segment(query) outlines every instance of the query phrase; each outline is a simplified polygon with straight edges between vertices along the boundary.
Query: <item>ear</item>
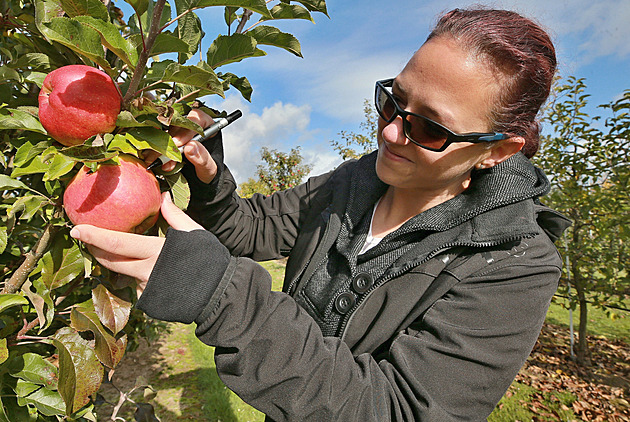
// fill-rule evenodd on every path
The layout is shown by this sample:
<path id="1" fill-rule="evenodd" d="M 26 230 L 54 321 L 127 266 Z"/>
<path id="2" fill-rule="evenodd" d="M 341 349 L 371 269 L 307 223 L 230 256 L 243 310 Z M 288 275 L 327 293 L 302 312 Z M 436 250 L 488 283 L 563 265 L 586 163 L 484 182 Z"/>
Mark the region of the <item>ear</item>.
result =
<path id="1" fill-rule="evenodd" d="M 478 168 L 490 168 L 506 160 L 521 150 L 525 144 L 524 138 L 517 136 L 518 137 L 513 137 L 497 142 L 489 148 L 487 155 L 477 165 Z"/>

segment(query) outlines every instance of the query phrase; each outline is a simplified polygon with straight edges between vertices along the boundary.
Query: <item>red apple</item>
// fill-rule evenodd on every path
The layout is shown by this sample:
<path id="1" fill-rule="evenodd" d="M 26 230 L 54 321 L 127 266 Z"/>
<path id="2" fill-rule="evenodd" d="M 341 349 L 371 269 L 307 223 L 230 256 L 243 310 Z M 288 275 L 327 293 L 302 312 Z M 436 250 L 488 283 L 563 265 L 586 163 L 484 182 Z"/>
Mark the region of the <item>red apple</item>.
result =
<path id="1" fill-rule="evenodd" d="M 126 232 L 143 233 L 155 224 L 158 219 L 161 201 L 160 187 L 156 178 L 152 172 L 147 170 L 144 162 L 130 155 L 119 155 L 121 165 L 107 164 L 101 164 L 95 172 L 90 172 L 86 166 L 82 167 L 66 188 L 63 200 L 66 213 L 73 224 L 89 224 L 108 229 Z"/>
<path id="2" fill-rule="evenodd" d="M 93 67 L 82 65 L 69 65 L 57 69 L 49 73 L 45 78 L 38 97 L 40 122 L 47 131 L 50 136 L 65 146 L 79 145 L 92 136 L 101 133 L 108 133 L 114 130 L 117 117 L 121 110 L 122 98 L 113 80 L 105 73 Z"/>

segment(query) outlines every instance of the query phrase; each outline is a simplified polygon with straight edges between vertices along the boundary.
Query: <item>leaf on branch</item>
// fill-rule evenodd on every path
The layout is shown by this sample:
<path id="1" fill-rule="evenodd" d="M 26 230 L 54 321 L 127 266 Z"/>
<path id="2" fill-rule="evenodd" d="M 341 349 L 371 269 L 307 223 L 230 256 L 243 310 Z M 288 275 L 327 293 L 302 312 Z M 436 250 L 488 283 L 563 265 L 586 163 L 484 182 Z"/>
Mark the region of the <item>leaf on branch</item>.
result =
<path id="1" fill-rule="evenodd" d="M 23 296 L 19 294 L 7 294 L 9 293 L 0 295 L 0 313 L 5 311 L 5 310 L 10 308 L 16 306 L 28 305 L 28 300 Z"/>
<path id="2" fill-rule="evenodd" d="M 46 130 L 42 126 L 38 119 L 28 112 L 16 109 L 8 108 L 0 108 L 0 130 L 5 129 L 27 130 L 43 134 L 47 134 Z"/>
<path id="3" fill-rule="evenodd" d="M 172 174 L 170 175 L 166 175 L 165 178 L 170 188 L 173 199 L 173 203 L 183 210 L 187 209 L 190 199 L 190 189 L 188 183 L 180 171 L 179 173 Z"/>
<path id="4" fill-rule="evenodd" d="M 228 36 L 220 35 L 212 43 L 207 52 L 207 63 L 214 69 L 227 64 L 237 62 L 250 57 L 258 57 L 267 55 L 264 51 L 257 48 L 257 41 L 253 36 L 246 34 L 240 34 L 236 33 Z"/>
<path id="5" fill-rule="evenodd" d="M 10 364 L 9 371 L 11 376 L 22 379 L 28 382 L 44 386 L 50 389 L 56 390 L 58 382 L 58 371 L 56 366 L 44 359 L 41 355 L 34 353 L 26 353 L 12 359 Z"/>
<path id="6" fill-rule="evenodd" d="M 42 279 L 43 283 L 48 289 L 53 290 L 62 286 L 70 282 L 83 273 L 84 269 L 83 258 L 78 246 L 70 237 L 68 233 L 64 231 L 57 234 L 52 244 L 52 248 L 42 256 Z"/>
<path id="7" fill-rule="evenodd" d="M 32 383 L 19 379 L 16 384 L 15 391 L 17 398 L 18 405 L 23 406 L 31 405 L 35 406 L 40 413 L 46 416 L 54 416 L 64 412 L 65 406 L 60 394 L 56 391 L 43 387 L 40 385 Z"/>
<path id="8" fill-rule="evenodd" d="M 253 89 L 250 83 L 246 77 L 239 77 L 231 73 L 227 73 L 223 74 L 219 73 L 219 78 L 223 80 L 224 88 L 223 86 L 224 91 L 228 91 L 230 85 L 231 86 L 238 90 L 245 99 L 251 102 L 251 97 Z"/>
<path id="9" fill-rule="evenodd" d="M 125 2 L 129 4 L 134 10 L 138 16 L 142 15 L 143 14 L 147 11 L 149 4 L 149 0 L 125 0 Z"/>
<path id="10" fill-rule="evenodd" d="M 213 6 L 241 7 L 252 11 L 258 13 L 263 16 L 271 18 L 271 14 L 266 4 L 266 0 L 193 0 L 189 1 L 190 7 L 194 7 L 201 8 Z"/>
<path id="11" fill-rule="evenodd" d="M 45 205 L 50 202 L 46 197 L 39 195 L 26 195 L 18 198 L 16 202 L 12 206 L 7 209 L 7 214 L 10 218 L 21 214 L 19 219 L 27 221 L 31 220 L 36 213 Z"/>
<path id="12" fill-rule="evenodd" d="M 190 47 L 187 42 L 168 32 L 163 32 L 157 35 L 156 40 L 151 51 L 150 56 L 154 56 L 169 53 L 183 53 L 185 54 L 189 53 Z"/>
<path id="13" fill-rule="evenodd" d="M 261 17 L 261 21 L 269 20 L 274 19 L 274 20 L 283 19 L 304 19 L 309 21 L 314 22 L 314 21 L 308 9 L 302 6 L 282 3 L 279 3 L 270 10 L 271 16 L 270 18 L 265 17 Z"/>
<path id="14" fill-rule="evenodd" d="M 103 368 L 90 344 L 85 340 L 73 329 L 69 327 L 62 327 L 51 339 L 59 353 L 59 381 L 58 388 L 66 406 L 66 414 L 70 415 L 88 403 L 92 394 L 99 390 L 103 377 Z"/>
<path id="15" fill-rule="evenodd" d="M 217 76 L 213 71 L 196 66 L 190 66 L 182 65 L 170 60 L 154 62 L 149 70 L 147 77 L 147 81 L 151 81 L 174 82 L 193 86 L 223 96 L 222 86 Z"/>
<path id="16" fill-rule="evenodd" d="M 97 31 L 101 36 L 101 43 L 127 64 L 133 72 L 138 61 L 138 52 L 133 44 L 122 36 L 119 30 L 114 24 L 89 16 L 79 16 L 74 19 L 86 26 L 90 27 Z M 100 0 L 96 1 L 101 4 Z"/>
<path id="17" fill-rule="evenodd" d="M 293 54 L 299 57 L 302 57 L 300 44 L 296 37 L 291 34 L 285 33 L 274 27 L 265 25 L 261 25 L 254 28 L 246 33 L 252 36 L 257 40 L 258 44 L 270 45 L 284 49 Z"/>
<path id="18" fill-rule="evenodd" d="M 91 162 L 95 163 L 104 162 L 114 158 L 119 154 L 107 150 L 107 147 L 103 145 L 97 146 L 83 144 L 81 145 L 63 148 L 58 153 L 70 160 L 73 164 L 76 162 Z"/>
<path id="19" fill-rule="evenodd" d="M 22 290 L 29 299 L 38 316 L 40 329 L 39 332 L 40 333 L 47 329 L 52 322 L 54 317 L 55 307 L 49 289 L 42 283 L 41 276 L 37 276 L 32 282 L 27 280 L 22 287 Z M 39 264 L 37 269 L 31 273 L 31 277 L 36 272 L 41 271 Z M 35 292 L 31 291 L 31 287 L 35 288 Z"/>
<path id="20" fill-rule="evenodd" d="M 51 69 L 51 61 L 49 56 L 43 53 L 27 53 L 18 58 L 18 60 L 14 63 L 15 68 L 26 69 L 31 69 L 37 71 L 44 72 L 48 73 Z"/>
<path id="21" fill-rule="evenodd" d="M 102 284 L 98 284 L 92 291 L 92 299 L 95 311 L 100 321 L 115 335 L 119 333 L 128 322 L 131 309 L 131 302 L 112 293 Z"/>
<path id="22" fill-rule="evenodd" d="M 58 0 L 66 13 L 72 18 L 79 16 L 90 16 L 105 21 L 109 21 L 109 14 L 107 8 L 103 2 L 99 0 Z"/>
<path id="23" fill-rule="evenodd" d="M 161 129 L 160 123 L 156 121 L 149 118 L 146 118 L 138 120 L 131 111 L 124 110 L 117 116 L 116 126 L 128 128 L 135 127 L 153 127 L 157 129 Z M 142 117 L 142 114 L 137 115 Z M 114 136 L 119 136 L 118 134 Z"/>
<path id="24" fill-rule="evenodd" d="M 313 11 L 322 13 L 328 16 L 326 2 L 325 4 L 325 0 L 294 0 L 298 3 L 300 3 L 306 7 L 309 11 Z M 285 3 L 289 3 L 288 1 Z"/>
<path id="25" fill-rule="evenodd" d="M 115 368 L 123 357 L 125 352 L 127 341 L 126 334 L 122 337 L 118 339 L 108 332 L 99 319 L 94 307 L 91 303 L 88 302 L 73 308 L 71 314 L 71 326 L 78 331 L 90 331 L 94 334 L 95 342 L 94 350 L 100 362 L 110 368 Z"/>
<path id="26" fill-rule="evenodd" d="M 144 127 L 142 128 L 131 128 L 125 135 L 126 140 L 132 144 L 137 150 L 152 149 L 166 156 L 172 160 L 179 162 L 181 162 L 182 157 L 171 136 L 167 133 L 161 130 L 153 128 Z"/>
<path id="27" fill-rule="evenodd" d="M 2 254 L 6 249 L 8 242 L 8 228 L 4 226 L 0 226 L 0 254 Z"/>
<path id="28" fill-rule="evenodd" d="M 38 13 L 37 17 L 38 27 L 44 36 L 51 42 L 55 41 L 69 48 L 79 54 L 84 56 L 98 64 L 112 77 L 116 72 L 113 71 L 104 56 L 104 50 L 101 41 L 101 34 L 91 27 L 82 23 L 75 19 L 63 17 L 59 17 L 51 18 L 50 21 L 42 21 Z"/>

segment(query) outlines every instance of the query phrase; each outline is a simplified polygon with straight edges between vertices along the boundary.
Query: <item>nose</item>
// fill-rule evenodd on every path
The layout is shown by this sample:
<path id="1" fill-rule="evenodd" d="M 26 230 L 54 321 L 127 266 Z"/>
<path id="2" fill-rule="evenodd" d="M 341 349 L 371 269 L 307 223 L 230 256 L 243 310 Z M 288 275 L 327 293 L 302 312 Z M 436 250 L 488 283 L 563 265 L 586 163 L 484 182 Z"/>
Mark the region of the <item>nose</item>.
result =
<path id="1" fill-rule="evenodd" d="M 382 130 L 382 135 L 383 139 L 389 143 L 394 143 L 404 145 L 409 142 L 404 133 L 403 125 L 403 121 L 401 116 L 397 116 L 392 122 L 386 123 Z"/>

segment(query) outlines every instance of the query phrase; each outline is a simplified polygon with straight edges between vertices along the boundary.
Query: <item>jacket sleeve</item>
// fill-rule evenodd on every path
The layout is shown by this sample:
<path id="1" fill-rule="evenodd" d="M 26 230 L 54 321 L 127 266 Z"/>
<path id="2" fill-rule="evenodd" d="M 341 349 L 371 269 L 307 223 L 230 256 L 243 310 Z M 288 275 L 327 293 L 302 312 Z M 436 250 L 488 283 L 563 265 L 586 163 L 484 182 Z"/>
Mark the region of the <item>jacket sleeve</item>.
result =
<path id="1" fill-rule="evenodd" d="M 198 272 L 195 278 L 173 283 L 173 274 L 166 271 L 173 263 L 170 258 L 183 255 L 177 250 L 184 249 L 188 254 L 187 266 L 213 267 L 208 257 L 225 255 L 219 242 L 211 239 L 202 243 L 208 250 L 194 254 L 187 245 L 190 233 L 169 237 L 138 306 L 150 315 L 158 311 L 160 318 L 188 323 L 191 317 L 197 325 L 196 334 L 204 343 L 216 347 L 215 356 L 217 370 L 224 383 L 246 401 L 277 421 L 435 421 L 478 420 L 490 413 L 529 353 L 536 339 L 558 276 L 558 269 L 548 264 L 522 270 L 517 277 L 508 267 L 498 266 L 490 273 L 473 277 L 441 299 L 418 321 L 395 336 L 387 349 L 377 355 L 367 353 L 354 356 L 348 346 L 338 338 L 324 337 L 314 320 L 287 294 L 271 291 L 271 277 L 262 267 L 247 258 L 230 258 L 222 276 L 210 269 Z M 213 286 L 208 289 L 193 289 L 195 297 L 177 297 L 184 303 L 195 304 L 194 312 L 187 308 L 185 321 L 176 309 L 164 311 L 163 307 L 173 295 L 173 289 L 198 284 Z M 206 295 L 202 300 L 198 298 L 199 292 Z"/>
<path id="2" fill-rule="evenodd" d="M 308 217 L 312 208 L 329 200 L 333 189 L 333 172 L 310 178 L 304 183 L 294 188 L 279 192 L 269 196 L 256 194 L 250 198 L 240 198 L 236 192 L 236 183 L 228 168 L 223 163 L 223 150 L 221 140 L 217 139 L 204 144 L 218 164 L 218 174 L 210 184 L 205 184 L 196 177 L 193 167 L 189 164 L 185 165 L 182 171 L 191 187 L 191 198 L 187 213 L 200 224 L 217 236 L 221 242 L 228 248 L 232 255 L 249 257 L 257 261 L 276 259 L 287 256 L 295 243 L 300 227 Z"/>

